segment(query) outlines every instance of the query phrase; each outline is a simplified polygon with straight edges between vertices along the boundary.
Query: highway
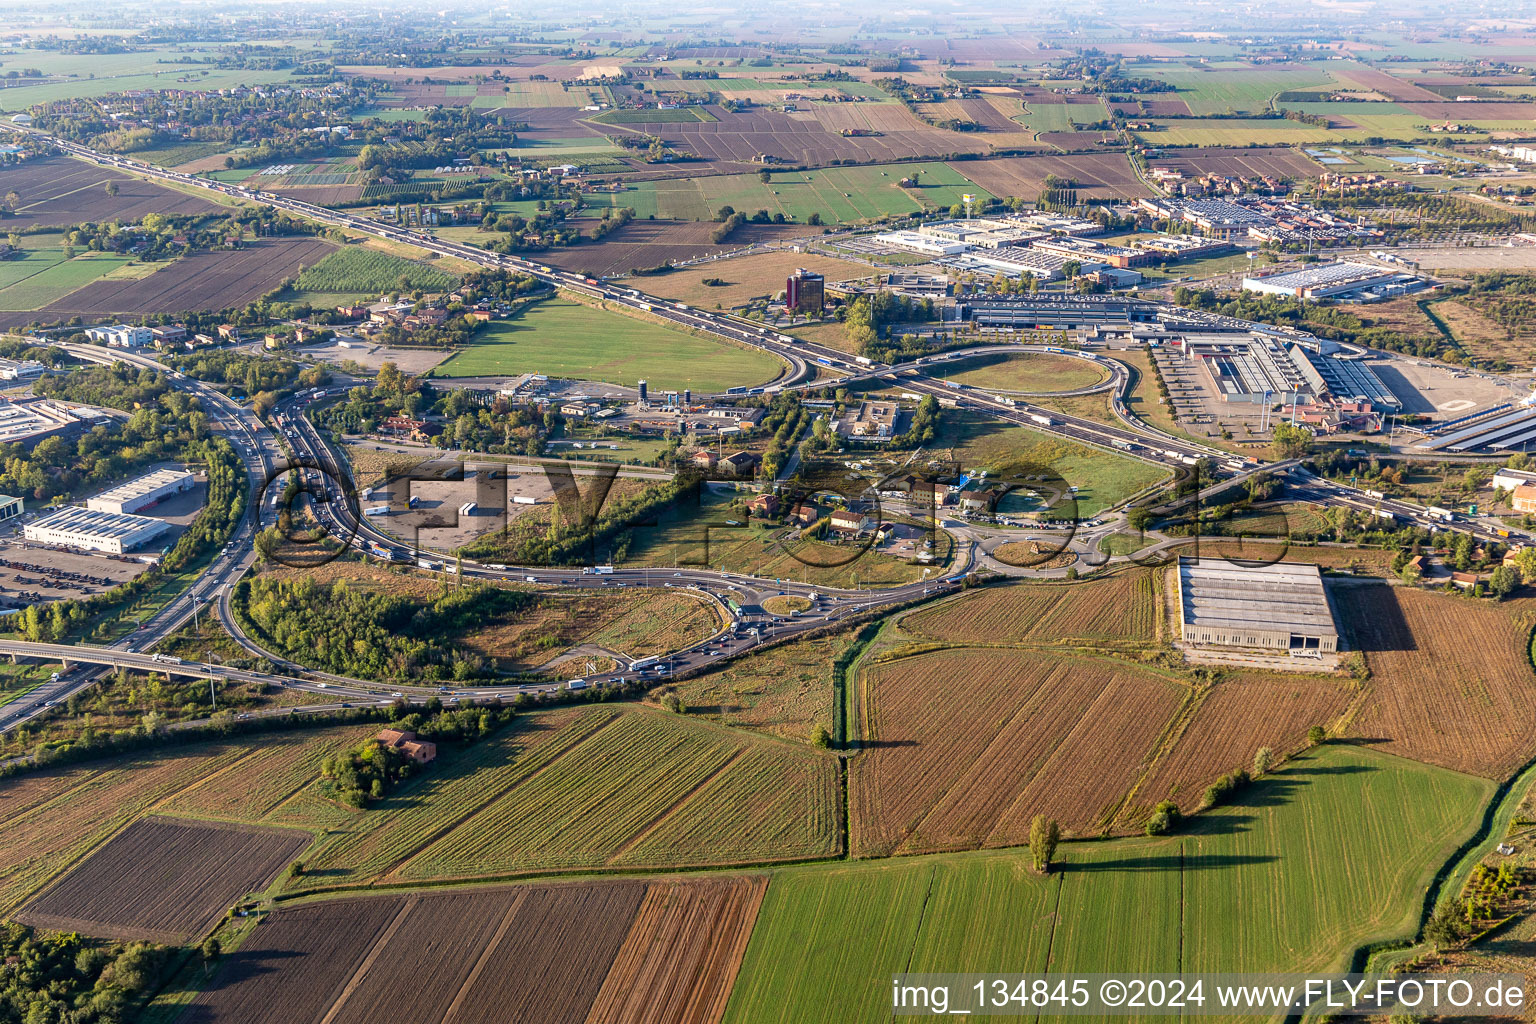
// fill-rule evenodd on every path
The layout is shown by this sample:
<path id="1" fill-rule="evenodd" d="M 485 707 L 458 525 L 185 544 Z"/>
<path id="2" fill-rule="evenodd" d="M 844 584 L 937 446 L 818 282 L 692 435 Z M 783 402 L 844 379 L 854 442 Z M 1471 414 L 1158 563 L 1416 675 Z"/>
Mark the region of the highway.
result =
<path id="1" fill-rule="evenodd" d="M 764 387 L 733 389 L 728 394 L 763 394 L 822 385 L 808 381 L 812 362 L 841 372 L 840 382 L 878 379 L 911 394 L 934 396 L 946 405 L 983 414 L 1176 471 L 1209 457 L 1223 473 L 1247 475 L 1267 468 L 1218 449 L 1154 430 L 1129 414 L 1123 402 L 1130 377 L 1121 363 L 1054 346 L 980 344 L 893 367 L 793 337 L 732 315 L 696 309 L 520 257 L 498 254 L 385 223 L 100 152 L 1 121 L 4 130 L 49 138 L 60 150 L 108 167 L 269 206 L 347 230 L 371 234 L 485 267 L 525 273 L 549 285 L 736 343 L 772 352 L 785 360 L 786 371 Z M 249 410 L 141 354 L 89 346 L 64 345 L 76 357 L 106 363 L 118 361 L 171 373 L 175 385 L 197 395 L 220 421 L 234 425 L 226 432 L 244 459 L 253 486 L 246 513 L 228 545 L 218 553 L 193 591 L 176 599 L 129 636 L 111 645 L 112 657 L 141 656 L 210 603 L 231 634 L 250 653 L 306 678 L 286 680 L 286 684 L 373 700 L 391 699 L 390 687 L 310 671 L 266 651 L 240 631 L 228 603 L 233 586 L 255 561 L 254 540 L 264 505 L 262 489 L 287 462 L 280 445 L 287 444 L 295 461 L 320 467 L 322 474 L 304 471 L 317 490 L 316 514 L 334 535 L 364 549 L 370 544 L 402 553 L 399 561 L 421 558 L 366 521 L 344 464 L 302 412 L 315 395 L 290 397 L 276 409 L 289 433 L 279 440 Z M 599 575 L 568 568 L 501 566 L 464 561 L 463 576 L 569 587 L 675 586 L 689 588 L 724 608 L 729 626 L 717 636 L 674 653 L 661 662 L 663 672 L 684 672 L 856 615 L 956 588 L 970 561 L 940 578 L 882 590 L 835 590 L 692 567 L 615 570 Z M 1089 359 L 1109 367 L 1112 381 L 1077 392 L 1113 387 L 1117 426 L 1043 409 L 1023 399 L 934 378 L 947 361 L 990 352 L 1035 350 Z M 1291 484 L 1303 499 L 1397 516 L 1401 522 L 1452 528 L 1425 518 L 1424 509 L 1317 478 L 1296 467 L 1289 469 Z M 106 668 L 77 668 L 0 710 L 0 732 L 17 727 L 48 706 L 93 683 Z M 778 620 L 761 612 L 761 599 L 781 593 L 814 599 L 811 610 Z M 1500 539 L 1490 528 L 1465 523 L 1460 527 L 1484 539 Z M 479 689 L 485 694 L 525 692 L 527 686 Z M 444 559 L 429 557 L 434 572 L 452 572 Z M 96 666 L 130 665 L 81 657 L 76 660 Z M 609 677 L 615 681 L 633 678 L 639 670 L 627 669 Z M 25 653 L 0 646 L 0 653 Z"/>

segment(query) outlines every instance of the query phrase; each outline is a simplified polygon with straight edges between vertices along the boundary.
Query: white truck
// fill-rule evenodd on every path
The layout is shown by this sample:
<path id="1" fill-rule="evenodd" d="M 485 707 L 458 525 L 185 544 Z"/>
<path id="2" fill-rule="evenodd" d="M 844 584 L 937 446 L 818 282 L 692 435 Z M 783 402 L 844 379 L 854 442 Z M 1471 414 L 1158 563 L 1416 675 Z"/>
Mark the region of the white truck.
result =
<path id="1" fill-rule="evenodd" d="M 615 568 L 611 565 L 599 565 L 586 568 L 583 574 L 598 575 L 612 575 Z"/>
<path id="2" fill-rule="evenodd" d="M 384 516 L 389 514 L 390 510 L 389 505 L 380 505 L 365 508 L 363 513 L 367 516 Z"/>
<path id="3" fill-rule="evenodd" d="M 1054 419 L 1048 415 L 1035 413 L 1031 413 L 1028 418 L 1034 422 L 1046 426 L 1050 426 L 1054 424 Z"/>

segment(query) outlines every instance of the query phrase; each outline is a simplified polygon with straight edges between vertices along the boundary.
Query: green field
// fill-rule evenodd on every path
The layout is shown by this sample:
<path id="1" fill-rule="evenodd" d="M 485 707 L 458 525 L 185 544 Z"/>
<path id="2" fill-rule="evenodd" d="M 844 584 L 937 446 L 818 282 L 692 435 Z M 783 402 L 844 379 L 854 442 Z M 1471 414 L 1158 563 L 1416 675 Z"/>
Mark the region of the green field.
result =
<path id="1" fill-rule="evenodd" d="M 1069 356 L 1022 353 L 1018 354 L 996 353 L 939 364 L 936 372 L 939 376 L 980 388 L 1035 393 L 1073 390 L 1097 384 L 1108 379 L 1108 371 L 1094 362 Z"/>
<path id="2" fill-rule="evenodd" d="M 1357 748 L 1341 746 L 1302 756 L 1240 795 L 1234 803 L 1201 816 L 1185 836 L 1065 845 L 1057 855 L 1066 867 L 1046 879 L 1031 872 L 1026 853 L 964 854 L 784 870 L 772 880 L 725 1018 L 730 1024 L 882 1020 L 889 1011 L 891 976 L 899 972 L 1280 971 L 1342 969 L 1355 946 L 1378 938 L 1410 936 L 1415 930 L 1425 887 L 1437 868 L 1475 828 L 1475 812 L 1494 790 L 1491 782 Z"/>
<path id="3" fill-rule="evenodd" d="M 1160 130 L 1136 134 L 1151 145 L 1225 147 L 1245 147 L 1250 144 L 1273 145 L 1296 143 L 1307 144 L 1337 142 L 1370 134 L 1362 131 L 1335 131 L 1281 118 L 1215 118 L 1211 119 L 1149 119 L 1150 123 L 1161 126 Z"/>
<path id="4" fill-rule="evenodd" d="M 754 174 L 714 176 L 639 184 L 637 190 L 655 192 L 657 216 L 688 220 L 711 220 L 723 204 L 748 213 L 761 209 L 804 223 L 813 212 L 829 223 L 858 221 L 896 214 L 905 214 L 957 204 L 966 192 L 990 199 L 991 195 L 942 162 L 927 162 L 863 167 L 774 172 L 766 185 Z M 919 188 L 901 189 L 896 182 L 919 171 Z M 645 216 L 639 205 L 624 198 L 618 205 L 635 205 L 639 215 Z"/>
<path id="5" fill-rule="evenodd" d="M 1271 97 L 1279 93 L 1336 84 L 1332 75 L 1321 66 L 1283 68 L 1242 66 L 1208 70 L 1187 67 L 1140 66 L 1134 71 L 1167 81 L 1179 90 L 1177 98 L 1183 99 L 1194 114 L 1219 114 L 1230 110 L 1253 113 L 1267 109 Z M 1149 94 L 1149 98 L 1158 100 L 1157 94 Z"/>
<path id="6" fill-rule="evenodd" d="M 647 379 L 653 391 L 690 388 L 699 393 L 721 392 L 730 387 L 762 384 L 774 378 L 783 364 L 771 355 L 689 335 L 655 323 L 560 298 L 529 305 L 515 319 L 488 324 L 477 333 L 471 346 L 437 368 L 438 377 L 507 376 L 530 372 L 633 386 L 638 379 Z"/>
<path id="7" fill-rule="evenodd" d="M 989 469 L 994 475 L 1004 474 L 1009 464 L 1029 463 L 1046 466 L 1069 485 L 1077 486 L 1077 515 L 1089 518 L 1167 476 L 1167 470 L 1113 453 L 1092 448 L 1021 426 L 1003 424 L 993 419 L 947 412 L 941 419 L 941 432 L 928 451 L 948 446 L 965 470 Z M 1056 508 L 1061 515 L 1070 514 L 1070 506 Z"/>
<path id="8" fill-rule="evenodd" d="M 414 291 L 439 292 L 449 289 L 456 283 L 457 277 L 439 269 L 369 248 L 354 246 L 337 250 L 299 273 L 293 289 L 296 296 L 309 297 L 317 304 L 333 304 L 350 296 L 376 298 L 381 294 L 395 291 L 410 292 Z"/>
<path id="9" fill-rule="evenodd" d="M 64 261 L 62 251 L 40 250 L 19 261 L 0 263 L 0 282 L 11 282 L 0 291 L 0 309 L 26 311 L 38 309 L 132 261 L 130 257 L 92 253 Z M 19 273 L 31 269 L 32 273 Z M 12 277 L 13 268 L 18 273 Z"/>
<path id="10" fill-rule="evenodd" d="M 286 82 L 292 78 L 288 70 L 218 69 L 204 75 L 201 70 L 178 66 L 174 70 L 146 73 L 130 73 L 115 77 L 100 77 L 9 88 L 0 91 L 0 109 L 7 111 L 27 111 L 31 106 L 57 100 L 91 97 L 132 90 L 175 89 L 209 89 L 232 88 L 243 85 L 248 87 Z M 143 54 L 139 54 L 139 68 L 143 67 Z"/>

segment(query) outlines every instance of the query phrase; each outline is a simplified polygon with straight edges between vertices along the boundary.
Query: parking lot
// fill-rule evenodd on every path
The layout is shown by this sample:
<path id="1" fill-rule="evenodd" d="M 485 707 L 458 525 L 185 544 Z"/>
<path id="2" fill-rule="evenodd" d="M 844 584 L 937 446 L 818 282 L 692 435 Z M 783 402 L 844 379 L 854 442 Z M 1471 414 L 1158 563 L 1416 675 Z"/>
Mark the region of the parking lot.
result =
<path id="1" fill-rule="evenodd" d="M 411 496 L 417 499 L 416 509 L 370 517 L 369 524 L 428 550 L 453 550 L 487 533 L 504 528 L 511 521 L 554 502 L 554 491 L 547 476 L 541 472 L 494 470 L 485 468 L 466 470 L 463 480 L 399 480 L 370 490 L 362 501 L 364 508 L 406 503 Z M 459 515 L 459 508 L 472 501 L 481 506 L 469 515 Z"/>
<path id="2" fill-rule="evenodd" d="M 153 541 L 147 548 L 124 555 L 51 547 L 25 540 L 21 526 L 35 522 L 49 514 L 49 509 L 28 509 L 20 519 L 9 522 L 0 533 L 0 607 L 21 607 L 41 601 L 88 597 L 133 579 L 150 568 L 151 562 L 141 561 L 141 556 L 152 558 L 173 545 L 202 509 L 206 499 L 206 479 L 198 480 L 190 491 L 172 497 L 140 513 L 168 521 L 174 528 Z"/>

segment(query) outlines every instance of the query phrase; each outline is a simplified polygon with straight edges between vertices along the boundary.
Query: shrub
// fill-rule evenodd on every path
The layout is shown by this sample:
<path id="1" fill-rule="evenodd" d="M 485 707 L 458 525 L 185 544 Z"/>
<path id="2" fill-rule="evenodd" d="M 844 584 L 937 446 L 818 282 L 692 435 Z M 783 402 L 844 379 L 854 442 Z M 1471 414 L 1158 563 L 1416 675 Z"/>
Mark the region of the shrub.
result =
<path id="1" fill-rule="evenodd" d="M 1170 800 L 1164 800 L 1156 806 L 1145 827 L 1146 834 L 1152 836 L 1165 834 L 1178 826 L 1183 814 L 1176 803 Z"/>

